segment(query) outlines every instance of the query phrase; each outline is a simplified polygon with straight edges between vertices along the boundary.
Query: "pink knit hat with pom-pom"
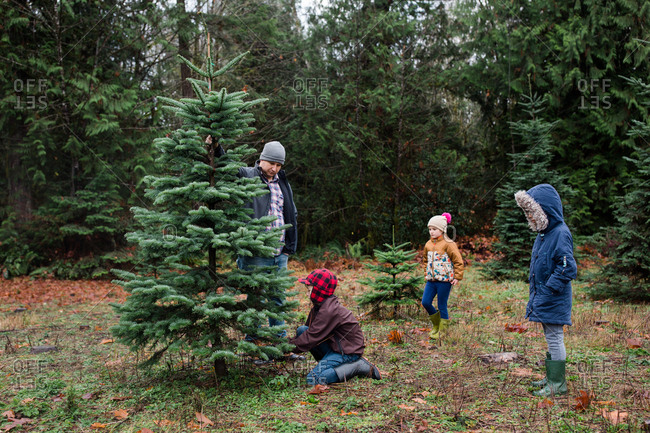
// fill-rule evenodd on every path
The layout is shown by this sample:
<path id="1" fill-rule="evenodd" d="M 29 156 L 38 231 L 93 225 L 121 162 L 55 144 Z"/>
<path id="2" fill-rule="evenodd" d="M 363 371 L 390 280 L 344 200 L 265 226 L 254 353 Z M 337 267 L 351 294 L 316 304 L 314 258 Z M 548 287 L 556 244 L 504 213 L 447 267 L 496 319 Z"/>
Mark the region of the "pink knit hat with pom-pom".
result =
<path id="1" fill-rule="evenodd" d="M 426 226 L 436 228 L 440 230 L 444 233 L 446 233 L 448 224 L 451 223 L 451 219 L 452 219 L 450 214 L 445 212 L 440 215 L 437 215 L 431 218 Z"/>

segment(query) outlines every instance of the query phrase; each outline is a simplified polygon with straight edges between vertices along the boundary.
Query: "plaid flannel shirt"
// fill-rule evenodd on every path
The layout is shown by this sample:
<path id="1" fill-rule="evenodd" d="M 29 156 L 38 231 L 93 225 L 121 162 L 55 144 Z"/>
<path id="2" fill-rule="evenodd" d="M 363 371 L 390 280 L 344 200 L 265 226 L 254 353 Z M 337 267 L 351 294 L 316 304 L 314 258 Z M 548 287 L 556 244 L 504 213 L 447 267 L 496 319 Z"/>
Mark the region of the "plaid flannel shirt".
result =
<path id="1" fill-rule="evenodd" d="M 284 198 L 279 183 L 279 178 L 276 173 L 273 179 L 269 181 L 266 177 L 262 177 L 270 190 L 270 206 L 268 215 L 277 217 L 266 229 L 267 231 L 284 225 L 284 216 L 283 212 L 284 204 Z M 284 245 L 285 235 L 285 230 L 282 230 L 280 241 Z M 276 256 L 282 253 L 282 245 L 275 252 Z"/>

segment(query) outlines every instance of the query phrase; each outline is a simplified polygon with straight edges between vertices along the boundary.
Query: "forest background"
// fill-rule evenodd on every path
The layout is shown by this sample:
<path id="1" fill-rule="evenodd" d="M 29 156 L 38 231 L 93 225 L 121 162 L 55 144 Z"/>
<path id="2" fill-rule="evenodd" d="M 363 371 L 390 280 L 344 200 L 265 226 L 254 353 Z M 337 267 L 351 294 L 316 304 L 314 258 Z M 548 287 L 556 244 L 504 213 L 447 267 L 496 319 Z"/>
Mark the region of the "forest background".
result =
<path id="1" fill-rule="evenodd" d="M 369 254 L 384 243 L 411 242 L 415 248 L 427 240 L 426 222 L 434 213 L 451 212 L 460 241 L 492 235 L 498 208 L 514 207 L 513 191 L 497 194 L 518 173 L 518 165 L 536 147 L 513 132 L 512 126 L 531 117 L 521 100 L 536 96 L 545 103 L 533 116 L 549 123 L 547 162 L 572 193 L 564 197 L 567 220 L 578 242 L 617 225 L 620 198 L 644 183 L 633 181 L 639 170 L 633 159 L 650 147 L 643 134 L 629 134 L 636 124 L 648 125 L 647 97 L 633 81 L 649 82 L 648 3 L 640 1 L 451 1 L 331 0 L 302 15 L 297 0 L 247 1 L 33 1 L 13 0 L 0 4 L 0 89 L 1 160 L 0 193 L 0 266 L 5 277 L 30 274 L 69 278 L 110 277 L 110 268 L 129 267 L 135 258 L 123 236 L 132 229 L 131 206 L 147 206 L 142 177 L 159 171 L 152 140 L 178 128 L 180 120 L 160 110 L 159 97 L 193 97 L 187 79 L 193 73 L 176 58 L 179 53 L 201 67 L 208 49 L 221 65 L 246 50 L 251 53 L 217 85 L 269 100 L 253 108 L 256 130 L 244 141 L 260 151 L 265 141 L 280 140 L 287 148 L 286 170 L 294 191 L 299 215 L 299 252 L 303 258 L 328 250 L 350 255 Z M 603 244 L 615 249 L 616 238 Z"/>

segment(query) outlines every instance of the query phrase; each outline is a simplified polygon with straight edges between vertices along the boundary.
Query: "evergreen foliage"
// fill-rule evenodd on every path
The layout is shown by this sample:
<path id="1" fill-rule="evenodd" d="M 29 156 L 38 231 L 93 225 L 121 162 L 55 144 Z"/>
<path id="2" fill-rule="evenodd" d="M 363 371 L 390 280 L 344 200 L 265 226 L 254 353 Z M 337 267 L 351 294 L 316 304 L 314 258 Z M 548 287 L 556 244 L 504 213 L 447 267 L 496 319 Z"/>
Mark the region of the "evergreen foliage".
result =
<path id="1" fill-rule="evenodd" d="M 650 147 L 647 140 L 650 136 L 650 123 L 635 121 L 630 132 L 631 137 L 640 141 L 633 157 L 628 159 L 637 167 L 626 187 L 626 194 L 617 198 L 613 205 L 617 223 L 614 229 L 614 239 L 617 245 L 611 256 L 607 258 L 600 272 L 596 274 L 591 291 L 596 298 L 614 298 L 624 301 L 650 301 L 650 237 Z M 638 95 L 650 102 L 650 85 L 637 78 L 629 80 L 638 90 Z"/>
<path id="2" fill-rule="evenodd" d="M 0 73 L 0 86 L 3 96 L 0 100 L 0 159 L 4 174 L 0 179 L 0 219 L 10 222 L 2 227 L 16 241 L 0 249 L 0 267 L 5 266 L 10 276 L 28 273 L 39 267 L 56 267 L 64 277 L 89 277 L 94 271 L 66 274 L 63 262 L 113 251 L 124 246 L 123 235 L 128 229 L 129 219 L 121 218 L 138 199 L 140 179 L 153 165 L 151 154 L 152 128 L 157 127 L 159 119 L 152 96 L 161 89 L 161 81 L 150 78 L 152 69 L 165 75 L 159 63 L 161 31 L 157 26 L 164 22 L 162 9 L 146 0 L 122 3 L 111 0 L 90 4 L 84 1 L 64 0 L 60 2 L 17 2 L 0 4 L 0 20 L 6 24 L 0 30 L 0 47 L 4 65 Z M 27 266 L 14 266 L 27 248 L 32 257 Z"/>
<path id="3" fill-rule="evenodd" d="M 338 239 L 343 243 L 355 244 L 362 240 L 367 247 L 366 253 L 391 241 L 390 234 L 394 226 L 397 242 L 418 242 L 427 237 L 425 224 L 436 208 L 449 210 L 467 222 L 465 228 L 476 230 L 484 225 L 483 207 L 473 207 L 490 185 L 480 177 L 484 174 L 481 143 L 469 115 L 464 116 L 462 103 L 445 90 L 446 80 L 444 70 L 456 49 L 450 37 L 454 23 L 443 6 L 427 1 L 396 2 L 357 0 L 342 0 L 329 3 L 319 14 L 310 16 L 310 30 L 302 57 L 303 70 L 294 83 L 293 114 L 284 127 L 291 147 L 292 163 L 305 168 L 294 173 L 292 177 L 298 207 L 305 222 L 303 241 L 313 243 Z"/>
<path id="4" fill-rule="evenodd" d="M 648 107 L 642 105 L 634 91 L 630 92 L 624 77 L 643 75 L 647 78 L 650 70 L 650 46 L 647 42 L 647 23 L 650 18 L 650 3 L 633 0 L 592 0 L 560 2 L 552 0 L 529 1 L 525 0 L 502 1 L 488 0 L 479 5 L 473 0 L 458 2 L 456 12 L 463 25 L 458 35 L 462 56 L 454 62 L 457 89 L 481 107 L 484 123 L 491 136 L 489 161 L 498 173 L 507 172 L 508 168 L 504 153 L 522 153 L 527 149 L 510 134 L 509 122 L 524 120 L 529 116 L 518 103 L 518 96 L 532 86 L 532 93 L 547 95 L 548 109 L 541 115 L 550 122 L 557 120 L 553 149 L 555 170 L 566 176 L 566 183 L 575 191 L 574 210 L 576 231 L 581 234 L 592 234 L 612 221 L 611 204 L 615 196 L 620 195 L 627 175 L 634 169 L 623 157 L 630 156 L 634 145 L 628 133 L 632 119 L 649 119 Z"/>
<path id="5" fill-rule="evenodd" d="M 650 3 L 631 0 L 587 0 L 580 2 L 497 0 L 454 2 L 454 6 L 423 0 L 408 1 L 332 0 L 309 18 L 309 28 L 301 28 L 295 0 L 226 0 L 208 3 L 107 0 L 93 5 L 81 0 L 55 2 L 7 2 L 0 4 L 0 49 L 4 62 L 0 74 L 0 164 L 0 268 L 6 276 L 36 273 L 78 278 L 101 275 L 105 269 L 130 262 L 123 235 L 131 229 L 130 206 L 147 207 L 142 178 L 154 169 L 153 138 L 180 125 L 182 119 L 161 115 L 155 95 L 192 97 L 191 83 L 178 78 L 199 74 L 185 63 L 179 76 L 175 53 L 204 53 L 205 42 L 197 38 L 203 28 L 212 34 L 216 58 L 225 59 L 250 49 L 235 73 L 221 76 L 223 88 L 246 90 L 250 96 L 273 95 L 268 104 L 249 107 L 261 127 L 236 139 L 259 150 L 265 141 L 280 140 L 287 148 L 287 164 L 301 217 L 300 248 L 331 243 L 363 246 L 363 254 L 389 241 L 390 227 L 396 226 L 398 242 L 426 239 L 423 223 L 438 209 L 449 210 L 463 220 L 464 235 L 488 230 L 495 213 L 493 188 L 512 169 L 507 155 L 524 154 L 529 149 L 511 130 L 510 122 L 526 121 L 530 115 L 518 103 L 525 88 L 547 96 L 548 108 L 538 116 L 554 123 L 551 164 L 574 190 L 570 219 L 576 235 L 590 234 L 612 223 L 614 197 L 625 194 L 635 172 L 639 139 L 628 133 L 633 119 L 648 122 L 648 108 L 623 77 L 636 76 L 647 81 L 650 61 L 645 24 L 650 18 Z M 250 152 L 242 161 L 250 165 L 256 156 Z M 190 59 L 205 70 L 202 59 Z"/>
<path id="6" fill-rule="evenodd" d="M 549 123 L 540 116 L 544 109 L 543 100 L 536 96 L 522 95 L 522 107 L 529 116 L 528 120 L 511 123 L 512 134 L 520 139 L 522 144 L 527 149 L 524 153 L 510 154 L 512 168 L 506 179 L 496 192 L 497 212 L 494 222 L 494 230 L 498 240 L 493 246 L 497 257 L 482 266 L 482 272 L 485 277 L 495 279 L 504 278 L 526 280 L 528 276 L 531 249 L 536 234 L 530 230 L 524 214 L 515 202 L 514 195 L 518 190 L 527 190 L 538 184 L 547 183 L 555 186 L 563 201 L 570 200 L 572 191 L 564 185 L 565 178 L 552 169 L 553 152 L 551 147 L 553 142 L 552 133 L 558 122 Z M 565 219 L 570 220 L 570 212 L 565 205 L 564 212 Z"/>
<path id="7" fill-rule="evenodd" d="M 374 255 L 379 264 L 365 264 L 366 268 L 378 274 L 374 279 L 367 278 L 359 280 L 359 283 L 369 286 L 373 289 L 356 298 L 359 305 L 376 311 L 386 307 L 392 307 L 395 314 L 400 306 L 417 305 L 422 297 L 423 276 L 416 277 L 412 276 L 412 271 L 420 264 L 411 262 L 417 254 L 415 250 L 404 251 L 409 243 L 405 243 L 398 245 L 384 244 L 384 250 L 374 249 Z"/>
<path id="8" fill-rule="evenodd" d="M 145 177 L 148 188 L 146 194 L 153 204 L 151 208 L 133 207 L 134 217 L 142 228 L 127 235 L 128 240 L 137 244 L 140 261 L 139 273 L 116 271 L 120 284 L 131 294 L 123 305 L 113 305 L 121 321 L 112 331 L 118 340 L 134 350 L 146 349 L 154 352 L 146 364 L 153 364 L 168 349 L 189 349 L 198 357 L 214 362 L 218 374 L 224 374 L 226 360 L 235 360 L 237 351 L 267 358 L 280 355 L 289 348 L 287 343 L 260 346 L 242 339 L 244 335 L 255 335 L 265 343 L 279 343 L 278 335 L 283 327 L 260 327 L 269 317 L 284 320 L 295 305 L 293 301 L 278 305 L 273 299 L 285 299 L 285 291 L 294 284 L 286 269 L 279 273 L 267 268 L 244 271 L 233 265 L 236 256 L 272 256 L 279 243 L 282 228 L 265 229 L 275 217 L 251 218 L 251 210 L 245 206 L 252 198 L 267 193 L 259 178 L 238 177 L 238 169 L 247 165 L 241 161 L 255 151 L 248 146 L 236 144 L 236 139 L 255 130 L 250 125 L 254 120 L 249 108 L 263 101 L 259 99 L 246 102 L 246 91 L 229 92 L 224 88 L 212 90 L 213 82 L 242 58 L 243 53 L 218 70 L 208 57 L 203 70 L 183 59 L 190 68 L 205 80 L 189 79 L 196 98 L 162 99 L 168 109 L 183 119 L 183 126 L 164 137 L 154 140 L 159 153 L 158 161 L 165 172 Z M 218 146 L 227 151 L 222 156 Z"/>

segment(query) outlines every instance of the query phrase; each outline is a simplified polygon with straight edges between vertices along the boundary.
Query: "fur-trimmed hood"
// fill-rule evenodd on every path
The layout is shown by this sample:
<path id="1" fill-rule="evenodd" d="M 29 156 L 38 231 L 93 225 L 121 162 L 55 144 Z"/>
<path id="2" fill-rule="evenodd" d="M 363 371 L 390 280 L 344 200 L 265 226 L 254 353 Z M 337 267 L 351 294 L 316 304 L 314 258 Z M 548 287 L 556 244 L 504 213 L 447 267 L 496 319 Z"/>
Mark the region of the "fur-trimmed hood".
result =
<path id="1" fill-rule="evenodd" d="M 532 247 L 529 280 L 529 299 L 526 311 L 526 318 L 532 321 L 551 324 L 566 325 L 571 325 L 571 318 L 572 296 L 571 281 L 577 277 L 577 266 L 573 254 L 573 240 L 569 229 L 564 221 L 561 200 L 556 190 L 550 184 L 540 184 L 526 191 L 520 191 L 515 195 L 518 205 L 526 212 L 531 228 L 539 232 Z"/>
<path id="2" fill-rule="evenodd" d="M 537 232 L 546 232 L 564 221 L 563 214 L 563 209 L 560 197 L 554 187 L 549 184 L 540 184 L 535 186 L 527 191 L 522 190 L 515 193 L 515 199 L 526 215 L 531 229 Z"/>

